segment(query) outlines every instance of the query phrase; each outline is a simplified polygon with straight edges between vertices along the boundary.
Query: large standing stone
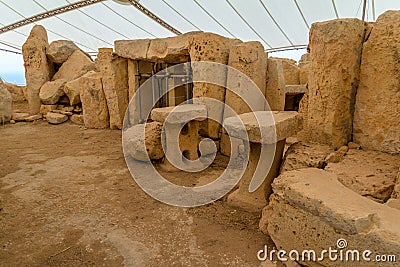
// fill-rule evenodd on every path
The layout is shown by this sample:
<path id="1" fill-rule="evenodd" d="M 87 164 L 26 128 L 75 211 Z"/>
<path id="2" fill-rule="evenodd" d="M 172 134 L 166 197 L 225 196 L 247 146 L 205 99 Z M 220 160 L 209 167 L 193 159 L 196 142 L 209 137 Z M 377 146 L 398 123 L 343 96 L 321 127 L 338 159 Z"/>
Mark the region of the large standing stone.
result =
<path id="1" fill-rule="evenodd" d="M 300 68 L 297 66 L 295 61 L 283 60 L 282 61 L 283 69 L 285 80 L 285 84 L 288 85 L 296 85 L 300 84 Z"/>
<path id="2" fill-rule="evenodd" d="M 194 101 L 198 104 L 205 104 L 207 107 L 209 116 L 212 116 L 222 123 L 223 109 L 224 111 L 223 105 L 219 105 L 212 102 L 197 101 L 194 99 L 203 97 L 215 99 L 223 103 L 225 102 L 225 89 L 227 78 L 227 69 L 219 66 L 211 65 L 207 67 L 203 65 L 198 69 L 195 64 L 193 67 L 193 80 L 205 80 L 212 81 L 216 84 L 205 83 L 201 82 L 194 82 L 193 95 Z M 226 65 L 228 63 L 230 48 L 238 40 L 233 40 L 211 33 L 200 33 L 192 36 L 189 47 L 189 52 L 191 61 L 205 61 L 214 62 Z M 207 120 L 201 123 L 200 129 L 203 135 L 216 139 L 220 137 L 220 126 L 218 122 L 210 120 Z M 215 84 L 223 85 L 222 87 Z"/>
<path id="3" fill-rule="evenodd" d="M 283 69 L 282 60 L 270 58 L 268 59 L 267 82 L 266 93 L 265 95 L 271 111 L 283 111 L 285 107 L 285 91 L 286 87 Z"/>
<path id="4" fill-rule="evenodd" d="M 64 79 L 68 82 L 80 77 L 90 71 L 95 69 L 95 65 L 93 61 L 92 61 L 90 57 L 80 50 L 75 50 L 72 54 L 64 64 L 60 68 L 57 73 L 53 76 L 52 80 Z"/>
<path id="5" fill-rule="evenodd" d="M 368 40 L 364 44 L 361 67 L 360 81 L 360 85 L 357 92 L 357 97 L 354 121 L 354 137 L 355 141 L 365 148 L 392 153 L 400 153 L 400 11 L 388 11 L 379 17 L 373 28 Z"/>
<path id="6" fill-rule="evenodd" d="M 310 140 L 330 145 L 335 148 L 345 145 L 351 140 L 352 134 L 352 128 L 356 91 L 359 83 L 360 63 L 365 31 L 365 23 L 357 19 L 341 19 L 331 21 L 313 24 L 310 32 L 311 70 L 312 74 L 309 81 L 308 108 L 307 130 L 309 134 Z"/>
<path id="7" fill-rule="evenodd" d="M 80 86 L 81 90 L 80 94 L 80 98 L 82 102 L 83 113 L 84 119 L 84 123 L 87 128 L 109 128 L 109 115 L 105 96 L 103 90 L 102 83 L 101 74 L 91 71 L 80 78 Z"/>
<path id="8" fill-rule="evenodd" d="M 102 76 L 103 90 L 106 97 L 110 118 L 110 129 L 122 129 L 123 121 L 128 104 L 128 70 L 127 59 L 122 58 L 115 55 L 112 48 L 108 49 L 104 48 L 99 50 L 98 56 L 96 62 L 96 66 Z"/>
<path id="9" fill-rule="evenodd" d="M 308 82 L 311 68 L 311 57 L 309 53 L 305 53 L 301 58 L 299 62 L 300 74 L 300 84 L 304 85 L 309 83 Z"/>
<path id="10" fill-rule="evenodd" d="M 315 258 L 320 257 L 321 251 L 331 249 L 343 252 L 345 258 L 348 251 L 358 250 L 362 260 L 362 253 L 367 250 L 374 251 L 369 255 L 372 261 L 376 255 L 400 255 L 400 212 L 392 208 L 377 203 L 361 196 L 347 188 L 338 181 L 336 176 L 320 169 L 310 168 L 286 172 L 274 181 L 273 188 L 274 193 L 270 198 L 269 206 L 264 207 L 260 228 L 272 238 L 278 250 L 284 250 L 288 251 L 295 250 L 300 252 L 300 262 L 306 266 L 343 266 L 344 261 L 331 261 L 326 253 L 323 261 L 302 261 L 301 255 L 303 251 L 315 250 Z M 399 266 L 395 262 L 378 265 L 374 262 L 352 260 L 344 262 L 346 266 Z M 347 240 L 346 244 L 337 241 L 341 239 Z"/>
<path id="11" fill-rule="evenodd" d="M 57 103 L 60 98 L 60 97 L 64 95 L 64 87 L 66 83 L 66 80 L 62 79 L 58 79 L 60 80 L 51 81 L 47 82 L 41 87 L 39 95 L 42 103 L 48 105 L 53 105 Z"/>
<path id="12" fill-rule="evenodd" d="M 27 98 L 29 105 L 29 110 L 31 114 L 35 114 L 39 113 L 41 103 L 39 95 L 40 89 L 44 83 L 50 80 L 52 72 L 52 68 L 47 60 L 46 51 L 49 47 L 47 33 L 43 26 L 37 25 L 33 27 L 33 28 L 28 38 L 22 48 L 22 52 L 24 61 L 26 82 Z"/>
<path id="13" fill-rule="evenodd" d="M 7 90 L 5 85 L 1 79 L 0 80 L 0 123 L 4 123 L 10 121 L 12 116 L 12 98 L 10 92 Z"/>
<path id="14" fill-rule="evenodd" d="M 72 41 L 66 40 L 58 40 L 52 42 L 46 52 L 46 54 L 49 60 L 54 63 L 59 64 L 63 64 L 73 53 L 74 52 L 79 49 Z"/>

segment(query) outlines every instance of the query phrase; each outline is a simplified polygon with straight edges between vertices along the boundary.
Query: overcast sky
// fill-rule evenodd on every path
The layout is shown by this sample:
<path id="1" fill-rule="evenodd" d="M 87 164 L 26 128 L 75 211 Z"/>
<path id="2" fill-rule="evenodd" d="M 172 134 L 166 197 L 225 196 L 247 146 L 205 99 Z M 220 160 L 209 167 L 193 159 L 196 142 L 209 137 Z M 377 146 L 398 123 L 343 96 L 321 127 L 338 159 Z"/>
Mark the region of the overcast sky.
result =
<path id="1" fill-rule="evenodd" d="M 199 29 L 214 32 L 231 38 L 237 37 L 244 41 L 259 40 L 265 48 L 307 44 L 308 38 L 308 31 L 307 24 L 337 18 L 331 0 L 297 0 L 305 18 L 304 22 L 293 0 L 196 0 L 140 0 L 142 4 L 173 26 L 182 32 L 194 31 Z M 149 19 L 133 7 L 121 5 L 110 0 L 74 11 L 38 22 L 48 29 L 49 41 L 64 39 L 73 39 L 84 51 L 95 51 L 100 47 L 112 47 L 113 40 L 162 37 L 172 36 L 171 33 Z M 43 8 L 52 9 L 79 0 L 54 0 L 50 1 L 36 0 L 42 7 L 29 0 L 4 0 L 0 4 L 0 27 L 44 11 Z M 9 82 L 24 83 L 24 73 L 22 56 L 0 51 L 0 76 Z M 361 0 L 335 0 L 337 10 L 339 17 L 361 17 Z M 16 30 L 19 32 L 8 32 L 0 35 L 0 40 L 21 47 L 33 25 L 29 25 Z M 400 9 L 400 0 L 375 0 L 376 17 L 388 9 Z M 305 50 L 300 50 L 269 54 L 275 57 L 286 57 L 298 60 Z M 372 0 L 369 0 L 368 11 L 368 20 L 373 21 Z M 198 3 L 208 11 L 212 18 L 199 7 Z M 274 24 L 274 18 L 285 34 Z M 8 48 L 1 44 L 0 48 Z M 216 21 L 223 25 L 222 28 Z"/>

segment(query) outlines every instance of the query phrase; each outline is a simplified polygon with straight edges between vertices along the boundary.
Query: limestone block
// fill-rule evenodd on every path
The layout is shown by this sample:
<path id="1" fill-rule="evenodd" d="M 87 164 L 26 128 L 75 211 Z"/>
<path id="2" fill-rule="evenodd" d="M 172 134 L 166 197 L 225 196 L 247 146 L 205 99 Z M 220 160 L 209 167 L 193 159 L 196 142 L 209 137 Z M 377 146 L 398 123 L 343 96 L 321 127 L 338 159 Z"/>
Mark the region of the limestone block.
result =
<path id="1" fill-rule="evenodd" d="M 374 255 L 400 255 L 400 213 L 389 207 L 377 203 L 361 196 L 347 188 L 338 181 L 336 176 L 320 169 L 309 168 L 286 172 L 273 182 L 273 188 L 274 193 L 270 198 L 269 205 L 264 208 L 260 228 L 271 237 L 278 249 L 304 251 L 314 250 L 319 256 L 322 250 L 331 248 L 340 250 L 336 243 L 340 239 L 346 239 L 347 247 L 343 249 L 344 254 L 348 250 L 358 250 L 361 254 L 366 250 L 372 250 Z M 344 266 L 342 261 L 330 261 L 328 256 L 322 262 L 303 261 L 298 262 L 307 266 Z M 376 262 L 354 261 L 348 261 L 345 266 L 377 266 Z M 397 266 L 396 263 L 385 263 L 385 266 Z"/>
<path id="2" fill-rule="evenodd" d="M 248 140 L 253 143 L 272 144 L 276 143 L 287 138 L 295 135 L 302 127 L 302 121 L 297 112 L 291 111 L 277 112 L 279 111 L 257 111 L 259 112 L 247 113 L 235 117 L 227 118 L 224 122 L 224 126 L 230 134 L 233 137 L 245 140 L 247 139 L 246 134 L 243 132 L 242 121 L 248 136 Z"/>
<path id="3" fill-rule="evenodd" d="M 280 173 L 285 173 L 283 172 L 290 171 L 305 168 L 316 168 L 323 169 L 327 164 L 325 158 L 333 151 L 330 147 L 326 145 L 314 144 L 308 144 L 299 142 L 291 145 L 286 152 L 281 166 Z"/>
<path id="4" fill-rule="evenodd" d="M 66 40 L 57 40 L 52 42 L 46 52 L 46 54 L 49 60 L 54 63 L 59 64 L 63 64 L 76 50 L 80 50 L 78 46 L 75 45 L 72 41 Z"/>
<path id="5" fill-rule="evenodd" d="M 108 49 L 104 48 L 99 50 L 98 56 L 96 62 L 96 67 L 102 76 L 103 88 L 106 97 L 110 118 L 110 129 L 122 129 L 123 121 L 129 100 L 128 79 L 128 64 L 126 59 L 116 56 L 113 52 L 112 48 Z"/>
<path id="6" fill-rule="evenodd" d="M 267 82 L 266 93 L 265 95 L 271 111 L 283 111 L 285 106 L 285 89 L 286 87 L 284 75 L 282 61 L 278 59 L 268 59 L 267 78 Z"/>
<path id="7" fill-rule="evenodd" d="M 12 98 L 11 93 L 7 90 L 5 85 L 1 79 L 0 80 L 0 123 L 10 122 L 12 115 Z"/>
<path id="8" fill-rule="evenodd" d="M 57 72 L 53 77 L 52 80 L 64 79 L 68 82 L 78 78 L 91 71 L 95 69 L 95 65 L 89 56 L 80 50 L 75 50 L 65 63 L 61 66 Z"/>
<path id="9" fill-rule="evenodd" d="M 28 38 L 22 48 L 25 69 L 26 89 L 26 96 L 29 106 L 29 111 L 31 114 L 35 114 L 39 113 L 41 103 L 39 95 L 40 89 L 44 83 L 50 80 L 53 71 L 52 66 L 47 62 L 46 51 L 49 47 L 47 33 L 43 27 L 39 25 L 34 25 Z"/>
<path id="10" fill-rule="evenodd" d="M 22 102 L 26 100 L 25 93 L 26 95 L 26 87 L 24 86 L 18 86 L 18 85 L 5 82 L 4 83 L 4 84 L 6 88 L 10 93 L 12 97 L 13 102 Z"/>
<path id="11" fill-rule="evenodd" d="M 57 109 L 58 105 L 44 105 L 42 104 L 40 108 L 40 114 L 45 115 L 50 112 Z"/>
<path id="12" fill-rule="evenodd" d="M 12 113 L 12 117 L 11 119 L 17 122 L 20 121 L 26 121 L 24 120 L 30 116 L 30 114 L 29 113 L 15 112 L 16 113 Z"/>
<path id="13" fill-rule="evenodd" d="M 189 45 L 189 52 L 191 61 L 207 61 L 214 62 L 226 65 L 228 63 L 230 48 L 236 41 L 211 33 L 199 33 L 191 37 Z M 227 77 L 227 70 L 224 68 L 210 66 L 205 69 L 203 65 L 199 69 L 193 66 L 193 80 L 205 80 L 212 81 L 223 86 L 207 83 L 195 82 L 193 88 L 193 98 L 199 98 L 203 97 L 216 99 L 224 103 L 225 101 L 225 89 Z M 201 124 L 200 128 L 203 135 L 216 139 L 220 137 L 220 125 L 217 121 L 207 120 Z M 199 104 L 206 104 L 209 115 L 215 118 L 220 122 L 222 122 L 223 110 L 223 105 L 216 105 L 211 102 L 201 103 L 195 102 Z"/>
<path id="14" fill-rule="evenodd" d="M 229 57 L 228 65 L 247 76 L 249 79 L 242 78 L 240 75 L 239 78 L 236 71 L 228 71 L 228 77 L 227 86 L 230 90 L 226 90 L 226 96 L 225 103 L 231 107 L 237 114 L 241 114 L 256 111 L 260 111 L 264 110 L 264 101 L 255 95 L 256 99 L 251 99 L 250 90 L 255 87 L 251 83 L 252 80 L 259 89 L 265 96 L 266 85 L 267 63 L 267 56 L 261 43 L 255 41 L 253 42 L 248 42 L 235 45 L 231 47 Z M 250 104 L 254 107 L 252 111 L 246 102 L 233 92 L 239 92 L 248 97 L 248 100 L 252 100 Z"/>
<path id="15" fill-rule="evenodd" d="M 57 103 L 59 101 L 60 97 L 64 95 L 64 87 L 66 83 L 66 80 L 62 79 L 58 79 L 58 80 L 46 82 L 40 89 L 40 91 L 39 96 L 42 103 L 48 105 L 53 105 Z"/>
<path id="16" fill-rule="evenodd" d="M 151 113 L 151 119 L 159 122 L 163 123 L 167 120 L 168 123 L 173 124 L 179 124 L 188 122 L 191 120 L 204 121 L 207 117 L 207 110 L 206 106 L 202 105 L 190 104 L 180 105 L 175 107 L 157 108 L 153 109 Z"/>
<path id="17" fill-rule="evenodd" d="M 68 116 L 66 115 L 50 112 L 48 113 L 47 113 L 45 117 L 48 122 L 48 123 L 53 124 L 60 124 L 67 121 L 68 120 Z"/>
<path id="18" fill-rule="evenodd" d="M 189 33 L 182 34 L 177 36 L 165 38 L 152 39 L 148 48 L 147 54 L 146 56 L 147 60 L 154 62 L 156 61 L 173 62 L 186 62 L 189 55 L 189 44 L 191 37 L 201 32 L 187 32 Z"/>
<path id="19" fill-rule="evenodd" d="M 307 87 L 304 85 L 286 85 L 285 90 L 285 94 L 288 95 L 296 95 L 305 94 L 307 90 Z"/>
<path id="20" fill-rule="evenodd" d="M 300 74 L 300 84 L 304 85 L 308 84 L 309 78 L 310 73 L 311 75 L 311 58 L 310 53 L 305 53 L 301 58 L 299 62 Z"/>
<path id="21" fill-rule="evenodd" d="M 126 130 L 123 135 L 124 141 L 124 152 L 128 155 L 135 159 L 140 161 L 157 160 L 163 158 L 164 154 L 161 141 L 162 124 L 158 122 L 152 122 L 144 124 L 138 124 L 131 127 Z"/>
<path id="22" fill-rule="evenodd" d="M 387 201 L 393 194 L 397 178 L 400 168 L 400 156 L 391 155 L 376 151 L 356 150 L 349 150 L 344 158 L 339 163 L 329 163 L 325 169 L 327 171 L 335 174 L 340 182 L 355 192 L 361 195 L 372 199 L 382 203 Z"/>
<path id="23" fill-rule="evenodd" d="M 71 122 L 79 125 L 84 125 L 84 119 L 83 115 L 77 114 L 73 114 L 70 118 Z"/>
<path id="24" fill-rule="evenodd" d="M 106 101 L 102 85 L 101 75 L 93 71 L 86 74 L 79 79 L 81 88 L 80 97 L 82 104 L 85 127 L 90 128 L 109 128 L 109 115 Z"/>
<path id="25" fill-rule="evenodd" d="M 139 39 L 135 40 L 118 40 L 114 42 L 115 52 L 118 56 L 129 59 L 138 60 L 146 60 L 147 58 L 147 52 L 150 45 L 150 39 Z"/>
<path id="26" fill-rule="evenodd" d="M 300 69 L 296 64 L 296 62 L 292 63 L 285 60 L 283 60 L 282 63 L 283 70 L 284 74 L 285 82 L 286 85 L 296 85 L 300 84 Z"/>
<path id="27" fill-rule="evenodd" d="M 311 70 L 312 74 L 309 81 L 308 109 L 307 128 L 310 140 L 329 145 L 336 149 L 346 144 L 351 140 L 355 98 L 359 81 L 360 67 L 360 62 L 365 30 L 365 23 L 357 19 L 340 19 L 331 21 L 318 23 L 313 24 L 310 32 Z"/>
<path id="28" fill-rule="evenodd" d="M 376 23 L 374 24 L 368 40 L 364 43 L 361 66 L 360 83 L 357 93 L 354 122 L 354 140 L 364 148 L 382 151 L 390 153 L 400 153 L 400 76 L 399 72 L 400 46 L 400 27 L 398 27 L 400 20 L 400 11 L 388 11 L 379 17 Z"/>
<path id="29" fill-rule="evenodd" d="M 80 78 L 76 78 L 78 79 L 75 79 L 66 83 L 64 87 L 64 92 L 68 97 L 70 105 L 76 105 L 80 103 L 81 103 L 80 96 L 80 90 L 81 92 L 80 85 Z"/>

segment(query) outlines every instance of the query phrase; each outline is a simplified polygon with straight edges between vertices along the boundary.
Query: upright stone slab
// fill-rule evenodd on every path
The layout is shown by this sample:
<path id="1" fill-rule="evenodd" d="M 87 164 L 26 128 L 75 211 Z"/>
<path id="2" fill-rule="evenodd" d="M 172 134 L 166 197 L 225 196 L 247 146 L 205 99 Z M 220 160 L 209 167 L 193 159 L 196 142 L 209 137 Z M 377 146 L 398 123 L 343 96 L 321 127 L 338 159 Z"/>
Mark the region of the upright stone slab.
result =
<path id="1" fill-rule="evenodd" d="M 109 116 L 106 99 L 103 91 L 101 75 L 102 74 L 92 71 L 86 74 L 79 79 L 81 88 L 80 97 L 82 104 L 84 120 L 85 127 L 90 128 L 109 128 Z"/>
<path id="2" fill-rule="evenodd" d="M 266 93 L 265 95 L 271 111 L 283 111 L 285 107 L 285 91 L 286 87 L 283 69 L 282 62 L 280 59 L 276 59 L 271 58 L 268 59 L 267 78 L 267 82 Z"/>
<path id="3" fill-rule="evenodd" d="M 309 82 L 307 132 L 308 130 L 310 140 L 330 145 L 335 149 L 347 144 L 351 139 L 356 91 L 359 83 L 360 63 L 365 31 L 365 23 L 357 19 L 340 19 L 319 23 L 314 23 L 311 28 L 309 45 L 311 56 L 311 73 Z"/>
<path id="4" fill-rule="evenodd" d="M 400 25 L 400 11 L 388 11 L 379 17 L 372 29 L 370 36 L 364 44 L 361 67 L 360 84 L 357 93 L 356 105 L 354 121 L 354 137 L 355 141 L 365 148 L 391 153 L 400 153 Z"/>
<path id="5" fill-rule="evenodd" d="M 75 50 L 72 54 L 64 64 L 60 68 L 57 73 L 53 76 L 52 80 L 64 79 L 68 82 L 78 78 L 91 71 L 95 69 L 95 65 L 89 56 L 80 50 Z"/>
<path id="6" fill-rule="evenodd" d="M 43 26 L 37 25 L 33 27 L 29 36 L 22 48 L 22 52 L 24 61 L 26 84 L 27 98 L 29 106 L 29 110 L 30 114 L 39 114 L 41 104 L 39 95 L 40 89 L 44 83 L 50 80 L 52 73 L 52 66 L 47 62 L 46 51 L 49 47 L 47 33 Z"/>
<path id="7" fill-rule="evenodd" d="M 235 70 L 229 69 L 228 74 L 227 86 L 225 104 L 231 107 L 232 110 L 237 114 L 241 114 L 256 111 L 260 111 L 264 110 L 264 99 L 258 97 L 250 91 L 255 88 L 255 84 L 264 96 L 266 88 L 267 62 L 268 58 L 261 43 L 257 41 L 247 42 L 231 46 L 228 65 Z M 231 152 L 230 140 L 226 133 L 222 133 L 220 145 L 221 147 L 221 153 L 227 156 L 230 156 Z M 248 101 L 251 101 L 252 110 L 248 105 L 241 97 L 233 92 L 239 92 L 248 97 Z M 226 110 L 224 113 L 224 119 L 232 116 L 235 114 L 228 114 Z M 244 74 L 249 78 L 245 78 L 238 74 L 239 71 Z"/>
<path id="8" fill-rule="evenodd" d="M 102 76 L 103 88 L 106 97 L 110 118 L 110 129 L 122 129 L 123 121 L 128 104 L 128 70 L 127 59 L 121 58 L 114 54 L 112 48 L 100 48 L 96 62 L 96 66 Z"/>
<path id="9" fill-rule="evenodd" d="M 300 68 L 296 65 L 296 61 L 282 60 L 283 69 L 285 80 L 285 84 L 288 85 L 296 85 L 300 84 Z"/>
<path id="10" fill-rule="evenodd" d="M 300 78 L 299 78 L 301 86 L 302 85 L 308 84 L 311 66 L 311 57 L 309 53 L 305 53 L 301 58 L 299 62 L 300 74 Z"/>
<path id="11" fill-rule="evenodd" d="M 190 41 L 189 50 L 191 61 L 205 61 L 214 62 L 226 65 L 228 63 L 230 47 L 235 42 L 230 39 L 211 33 L 200 33 L 193 36 Z M 195 64 L 193 67 L 193 79 L 198 80 L 199 78 L 213 81 L 224 86 L 199 82 L 194 82 L 193 93 L 193 98 L 199 98 L 203 97 L 215 99 L 224 103 L 225 101 L 225 88 L 227 77 L 227 68 L 213 67 L 197 69 Z M 202 134 L 215 139 L 220 137 L 220 127 L 219 123 L 211 120 L 202 121 L 200 128 Z M 193 100 L 198 104 L 205 104 L 207 107 L 209 115 L 213 116 L 222 122 L 223 110 L 223 105 L 216 105 L 213 103 L 206 103 Z"/>

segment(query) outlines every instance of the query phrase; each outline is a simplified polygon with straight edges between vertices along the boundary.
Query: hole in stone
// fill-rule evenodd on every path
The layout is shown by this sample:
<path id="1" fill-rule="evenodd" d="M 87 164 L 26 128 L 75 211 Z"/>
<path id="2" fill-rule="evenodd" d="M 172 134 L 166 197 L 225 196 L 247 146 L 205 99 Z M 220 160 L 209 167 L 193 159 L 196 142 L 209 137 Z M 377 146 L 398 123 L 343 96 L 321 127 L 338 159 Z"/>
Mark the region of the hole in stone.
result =
<path id="1" fill-rule="evenodd" d="M 189 160 L 189 151 L 188 150 L 184 150 L 182 153 L 182 160 L 184 161 L 185 160 Z"/>
<path id="2" fill-rule="evenodd" d="M 186 124 L 182 127 L 181 132 L 181 134 L 184 135 L 188 134 L 189 129 L 188 128 L 188 124 Z"/>

